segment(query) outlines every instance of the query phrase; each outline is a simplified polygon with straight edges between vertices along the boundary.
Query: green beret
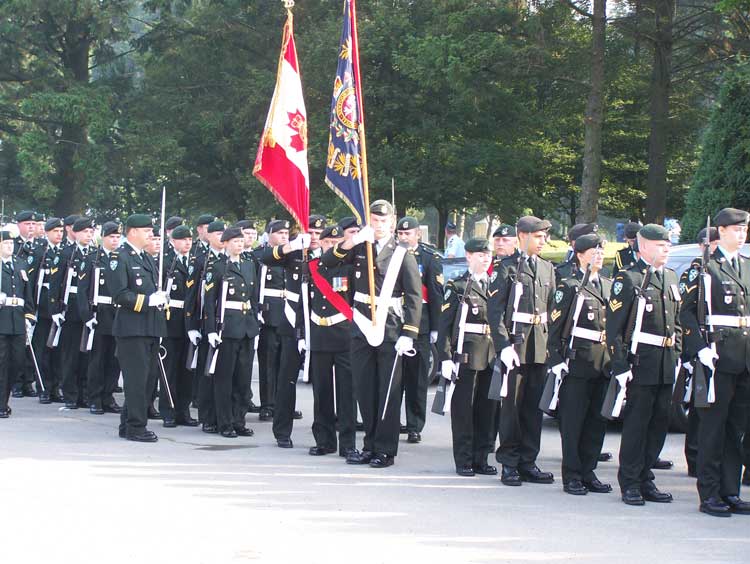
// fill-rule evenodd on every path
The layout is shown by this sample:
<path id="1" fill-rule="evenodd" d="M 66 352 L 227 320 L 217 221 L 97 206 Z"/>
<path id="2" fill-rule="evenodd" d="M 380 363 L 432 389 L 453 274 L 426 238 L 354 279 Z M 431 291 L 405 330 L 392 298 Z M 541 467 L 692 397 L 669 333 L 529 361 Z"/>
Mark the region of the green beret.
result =
<path id="1" fill-rule="evenodd" d="M 80 216 L 76 214 L 72 214 L 64 218 L 64 226 L 72 226 L 76 223 L 75 222 Z"/>
<path id="2" fill-rule="evenodd" d="M 493 238 L 498 237 L 516 237 L 516 230 L 514 226 L 508 224 L 500 224 L 492 234 Z"/>
<path id="3" fill-rule="evenodd" d="M 667 229 L 662 226 L 655 224 L 647 224 L 640 229 L 638 233 L 643 239 L 654 241 L 670 241 L 669 232 Z"/>
<path id="4" fill-rule="evenodd" d="M 325 228 L 321 233 L 319 239 L 321 240 L 329 238 L 340 238 L 343 234 L 342 229 L 338 225 L 334 225 Z"/>
<path id="5" fill-rule="evenodd" d="M 517 221 L 516 228 L 517 232 L 532 233 L 540 231 L 545 231 L 551 228 L 551 224 L 548 220 L 543 220 L 534 216 L 523 216 Z"/>
<path id="6" fill-rule="evenodd" d="M 126 228 L 153 228 L 153 222 L 151 216 L 146 214 L 133 214 L 127 218 L 126 223 Z"/>
<path id="7" fill-rule="evenodd" d="M 207 225 L 211 223 L 215 220 L 215 216 L 210 214 L 202 214 L 197 218 L 196 225 L 199 226 L 203 225 Z"/>
<path id="8" fill-rule="evenodd" d="M 748 212 L 734 208 L 724 208 L 718 212 L 714 219 L 713 223 L 716 227 L 736 225 L 748 225 L 749 216 Z"/>
<path id="9" fill-rule="evenodd" d="M 190 228 L 184 225 L 180 225 L 175 227 L 171 234 L 171 238 L 176 240 L 177 239 L 184 239 L 191 238 L 192 234 Z"/>
<path id="10" fill-rule="evenodd" d="M 598 232 L 598 225 L 595 223 L 579 223 L 570 228 L 568 235 L 568 240 L 573 242 L 583 235 L 594 233 Z"/>
<path id="11" fill-rule="evenodd" d="M 237 221 L 234 225 L 234 227 L 238 227 L 241 229 L 252 229 L 257 230 L 257 221 L 244 219 Z"/>
<path id="12" fill-rule="evenodd" d="M 172 230 L 179 226 L 183 224 L 184 222 L 183 218 L 178 216 L 174 216 L 167 219 L 165 223 L 165 230 Z"/>
<path id="13" fill-rule="evenodd" d="M 38 222 L 47 220 L 46 219 L 45 214 L 44 214 L 40 212 L 34 212 L 33 215 L 32 220 Z"/>
<path id="14" fill-rule="evenodd" d="M 15 223 L 19 223 L 27 221 L 35 221 L 34 216 L 34 212 L 29 210 L 24 210 L 19 212 L 15 216 Z"/>
<path id="15" fill-rule="evenodd" d="M 221 242 L 225 242 L 233 239 L 240 238 L 244 238 L 242 231 L 239 227 L 229 227 L 224 230 L 221 237 Z"/>
<path id="16" fill-rule="evenodd" d="M 404 230 L 419 229 L 419 223 L 417 219 L 411 216 L 407 216 L 398 220 L 397 225 L 397 230 Z"/>
<path id="17" fill-rule="evenodd" d="M 226 228 L 226 224 L 222 221 L 213 221 L 208 224 L 207 231 L 209 233 L 223 232 Z"/>
<path id="18" fill-rule="evenodd" d="M 576 253 L 583 253 L 593 248 L 602 247 L 604 240 L 597 233 L 587 233 L 576 238 L 574 242 L 574 249 Z"/>
<path id="19" fill-rule="evenodd" d="M 95 219 L 83 216 L 78 218 L 73 225 L 73 232 L 79 232 L 89 228 L 94 228 L 94 220 Z"/>
<path id="20" fill-rule="evenodd" d="M 122 225 L 118 222 L 105 222 L 102 226 L 101 236 L 104 237 L 115 234 L 122 234 Z"/>
<path id="21" fill-rule="evenodd" d="M 488 240 L 483 238 L 473 238 L 465 243 L 465 252 L 491 252 L 491 248 Z"/>
<path id="22" fill-rule="evenodd" d="M 377 200 L 370 205 L 370 213 L 380 216 L 388 216 L 393 214 L 394 212 L 392 205 L 386 200 Z"/>
<path id="23" fill-rule="evenodd" d="M 12 232 L 7 230 L 3 230 L 1 231 L 0 232 L 0 241 L 13 240 L 14 236 Z"/>
<path id="24" fill-rule="evenodd" d="M 64 227 L 64 222 L 62 218 L 53 217 L 48 219 L 45 223 L 44 228 L 45 231 L 48 232 L 56 228 Z"/>
<path id="25" fill-rule="evenodd" d="M 639 231 L 642 227 L 641 223 L 632 222 L 628 222 L 624 227 L 624 237 L 627 239 L 635 239 Z"/>
<path id="26" fill-rule="evenodd" d="M 342 232 L 347 229 L 354 227 L 359 227 L 359 224 L 356 218 L 352 216 L 347 216 L 339 220 L 338 225 Z"/>
<path id="27" fill-rule="evenodd" d="M 324 229 L 326 226 L 326 218 L 321 215 L 314 214 L 309 217 L 309 227 L 315 229 Z"/>
<path id="28" fill-rule="evenodd" d="M 268 233 L 273 233 L 282 230 L 290 230 L 290 222 L 287 220 L 283 220 L 279 219 L 271 221 L 267 226 Z"/>

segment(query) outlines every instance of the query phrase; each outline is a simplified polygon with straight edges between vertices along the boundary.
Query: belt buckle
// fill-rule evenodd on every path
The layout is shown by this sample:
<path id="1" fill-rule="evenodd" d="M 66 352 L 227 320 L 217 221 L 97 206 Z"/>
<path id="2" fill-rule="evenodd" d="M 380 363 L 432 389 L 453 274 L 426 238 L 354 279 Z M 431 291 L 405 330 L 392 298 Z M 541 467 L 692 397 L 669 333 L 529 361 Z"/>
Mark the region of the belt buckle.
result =
<path id="1" fill-rule="evenodd" d="M 665 337 L 664 340 L 664 347 L 672 347 L 674 343 L 672 337 Z"/>
<path id="2" fill-rule="evenodd" d="M 250 309 L 250 305 L 249 301 L 245 301 L 247 302 L 240 302 L 242 303 L 242 307 L 241 311 L 244 313 L 247 313 Z"/>
<path id="3" fill-rule="evenodd" d="M 745 316 L 739 318 L 739 327 L 742 328 L 747 328 L 748 326 L 748 321 L 747 317 L 743 317 Z"/>
<path id="4" fill-rule="evenodd" d="M 327 317 L 321 317 L 319 320 L 319 324 L 321 327 L 325 327 L 329 326 L 329 321 Z"/>
<path id="5" fill-rule="evenodd" d="M 531 314 L 531 324 L 536 325 L 537 325 L 541 323 L 541 316 L 538 314 Z"/>
<path id="6" fill-rule="evenodd" d="M 10 305 L 13 306 L 17 306 L 18 304 L 18 298 L 14 297 L 13 296 L 10 300 Z"/>

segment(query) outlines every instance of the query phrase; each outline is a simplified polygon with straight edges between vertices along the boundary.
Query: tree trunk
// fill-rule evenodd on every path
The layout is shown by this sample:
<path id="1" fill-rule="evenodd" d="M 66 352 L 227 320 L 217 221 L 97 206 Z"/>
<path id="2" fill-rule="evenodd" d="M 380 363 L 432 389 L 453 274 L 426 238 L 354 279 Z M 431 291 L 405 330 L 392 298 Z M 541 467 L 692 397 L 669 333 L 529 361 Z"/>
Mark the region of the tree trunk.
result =
<path id="1" fill-rule="evenodd" d="M 673 41 L 672 32 L 675 8 L 675 0 L 655 0 L 654 60 L 650 86 L 650 130 L 648 156 L 647 191 L 645 218 L 647 222 L 663 223 L 666 212 L 667 190 L 667 148 L 669 129 L 669 101 L 671 86 L 671 72 Z"/>
<path id="2" fill-rule="evenodd" d="M 438 220 L 437 245 L 438 249 L 444 250 L 445 246 L 445 227 L 448 221 L 449 215 L 448 210 L 437 208 L 438 216 Z"/>
<path id="3" fill-rule="evenodd" d="M 598 218 L 598 204 L 601 179 L 602 149 L 602 132 L 604 117 L 604 79 L 606 20 L 606 0 L 593 0 L 592 32 L 592 51 L 590 87 L 584 121 L 585 130 L 582 183 L 580 202 L 580 208 L 577 219 L 578 222 L 596 222 Z"/>

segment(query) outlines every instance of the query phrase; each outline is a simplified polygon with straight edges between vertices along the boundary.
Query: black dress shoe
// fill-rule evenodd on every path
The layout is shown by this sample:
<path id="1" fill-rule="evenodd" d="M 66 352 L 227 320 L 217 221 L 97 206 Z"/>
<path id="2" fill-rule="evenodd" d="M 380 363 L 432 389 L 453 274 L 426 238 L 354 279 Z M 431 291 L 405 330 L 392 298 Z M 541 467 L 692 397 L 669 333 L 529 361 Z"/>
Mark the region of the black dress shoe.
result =
<path id="1" fill-rule="evenodd" d="M 73 410 L 78 409 L 78 404 L 79 403 L 75 402 L 66 401 L 64 405 L 65 408 L 68 409 Z"/>
<path id="2" fill-rule="evenodd" d="M 394 465 L 394 457 L 383 453 L 379 453 L 372 457 L 369 464 L 371 468 L 385 468 Z"/>
<path id="3" fill-rule="evenodd" d="M 522 486 L 522 480 L 517 468 L 507 466 L 503 465 L 501 473 L 501 483 L 507 486 Z"/>
<path id="4" fill-rule="evenodd" d="M 364 450 L 360 452 L 355 449 L 354 451 L 347 456 L 346 460 L 346 464 L 359 465 L 369 464 L 373 458 L 374 454 L 370 451 Z"/>
<path id="5" fill-rule="evenodd" d="M 643 497 L 646 501 L 658 503 L 669 503 L 674 499 L 671 493 L 661 491 L 651 482 L 646 483 L 648 484 L 641 486 L 641 492 Z"/>
<path id="6" fill-rule="evenodd" d="M 564 485 L 564 492 L 573 495 L 580 496 L 588 494 L 588 490 L 581 480 L 573 479 Z"/>
<path id="7" fill-rule="evenodd" d="M 112 403 L 112 404 L 105 405 L 104 404 L 103 409 L 105 413 L 119 414 L 122 410 L 120 406 L 116 403 Z"/>
<path id="8" fill-rule="evenodd" d="M 214 434 L 218 433 L 218 430 L 216 425 L 208 424 L 204 423 L 202 426 L 202 432 L 210 434 Z"/>
<path id="9" fill-rule="evenodd" d="M 456 466 L 456 474 L 463 477 L 471 477 L 475 476 L 475 472 L 472 466 L 468 464 L 460 466 Z"/>
<path id="10" fill-rule="evenodd" d="M 354 453 L 358 453 L 357 449 L 353 447 L 349 447 L 343 449 L 339 451 L 339 456 L 345 458 L 347 458 Z"/>
<path id="11" fill-rule="evenodd" d="M 472 464 L 472 468 L 476 474 L 485 475 L 497 475 L 497 468 L 494 466 L 486 464 Z"/>
<path id="12" fill-rule="evenodd" d="M 148 419 L 157 420 L 162 419 L 162 415 L 155 408 L 151 407 L 149 407 L 147 413 L 147 415 Z"/>
<path id="13" fill-rule="evenodd" d="M 52 403 L 66 403 L 61 395 L 54 395 L 50 394 L 50 399 Z"/>
<path id="14" fill-rule="evenodd" d="M 259 420 L 262 421 L 272 421 L 273 419 L 273 413 L 270 409 L 266 408 L 262 408 L 259 412 Z"/>
<path id="15" fill-rule="evenodd" d="M 637 488 L 630 488 L 625 490 L 622 494 L 622 500 L 625 504 L 635 506 L 641 506 L 645 505 L 645 501 L 642 495 L 640 490 Z"/>
<path id="16" fill-rule="evenodd" d="M 335 453 L 337 449 L 335 448 L 318 446 L 314 446 L 309 449 L 309 455 L 314 456 L 321 456 L 333 453 Z"/>
<path id="17" fill-rule="evenodd" d="M 421 434 L 418 432 L 410 432 L 408 433 L 407 442 L 409 443 L 416 444 L 421 442 Z"/>
<path id="18" fill-rule="evenodd" d="M 238 436 L 237 432 L 232 428 L 228 429 L 225 429 L 220 432 L 220 435 L 225 438 L 237 438 Z"/>
<path id="19" fill-rule="evenodd" d="M 90 413 L 96 415 L 103 415 L 104 411 L 102 407 L 97 404 L 90 404 L 89 409 Z"/>
<path id="20" fill-rule="evenodd" d="M 293 413 L 293 419 L 295 420 L 299 420 L 303 419 L 303 415 L 301 411 L 298 411 L 296 409 Z"/>
<path id="21" fill-rule="evenodd" d="M 519 468 L 519 473 L 522 480 L 528 482 L 542 484 L 550 484 L 554 482 L 554 475 L 550 472 L 541 471 L 535 464 L 531 467 L 525 468 Z"/>
<path id="22" fill-rule="evenodd" d="M 602 483 L 597 477 L 589 481 L 583 481 L 583 485 L 592 493 L 608 493 L 612 492 L 612 486 L 607 483 Z"/>
<path id="23" fill-rule="evenodd" d="M 40 394 L 39 398 L 39 402 L 42 404 L 50 404 L 53 402 L 52 401 L 49 394 L 50 393 L 44 392 Z"/>
<path id="24" fill-rule="evenodd" d="M 749 486 L 750 486 L 750 468 L 746 467 L 743 476 L 742 481 L 742 485 Z"/>
<path id="25" fill-rule="evenodd" d="M 699 511 L 715 517 L 731 517 L 731 507 L 718 497 L 713 496 L 701 502 L 699 507 Z"/>
<path id="26" fill-rule="evenodd" d="M 195 427 L 199 425 L 199 421 L 197 419 L 190 417 L 186 418 L 177 418 L 176 421 L 179 426 Z"/>
<path id="27" fill-rule="evenodd" d="M 23 390 L 19 385 L 18 387 L 14 386 L 12 390 L 11 395 L 13 398 L 23 398 L 24 396 Z"/>
<path id="28" fill-rule="evenodd" d="M 652 469 L 663 470 L 668 470 L 672 468 L 673 466 L 673 462 L 668 460 L 663 460 L 659 458 L 657 458 L 656 462 L 653 464 Z"/>
<path id="29" fill-rule="evenodd" d="M 163 422 L 163 427 L 168 428 L 176 428 L 177 426 L 175 419 L 169 418 L 165 418 Z"/>
<path id="30" fill-rule="evenodd" d="M 399 434 L 408 434 L 409 431 L 408 430 L 407 426 L 403 425 L 400 425 Z"/>
<path id="31" fill-rule="evenodd" d="M 7 409 L 0 409 L 0 418 L 9 418 L 11 413 L 10 409 L 9 408 Z"/>
<path id="32" fill-rule="evenodd" d="M 22 390 L 24 398 L 25 397 L 38 397 L 38 393 L 36 391 L 33 387 L 29 385 L 30 386 L 24 386 Z"/>
<path id="33" fill-rule="evenodd" d="M 261 408 L 257 405 L 251 400 L 248 407 L 248 413 L 259 413 Z"/>
<path id="34" fill-rule="evenodd" d="M 251 437 L 254 435 L 254 431 L 252 429 L 242 426 L 244 427 L 235 427 L 234 429 L 237 435 L 237 436 L 246 437 Z"/>
<path id="35" fill-rule="evenodd" d="M 723 496 L 722 499 L 730 508 L 730 512 L 733 513 L 746 515 L 750 515 L 750 502 L 743 501 L 739 496 Z"/>
<path id="36" fill-rule="evenodd" d="M 126 439 L 131 441 L 151 443 L 158 441 L 158 437 L 151 431 L 144 431 L 143 433 L 137 434 L 126 434 Z"/>
<path id="37" fill-rule="evenodd" d="M 286 449 L 293 448 L 293 443 L 291 439 L 289 438 L 284 438 L 280 439 L 277 439 L 277 446 L 280 448 L 284 448 Z"/>
<path id="38" fill-rule="evenodd" d="M 608 452 L 602 452 L 598 457 L 598 461 L 601 462 L 606 462 L 612 460 L 613 456 L 612 453 Z"/>

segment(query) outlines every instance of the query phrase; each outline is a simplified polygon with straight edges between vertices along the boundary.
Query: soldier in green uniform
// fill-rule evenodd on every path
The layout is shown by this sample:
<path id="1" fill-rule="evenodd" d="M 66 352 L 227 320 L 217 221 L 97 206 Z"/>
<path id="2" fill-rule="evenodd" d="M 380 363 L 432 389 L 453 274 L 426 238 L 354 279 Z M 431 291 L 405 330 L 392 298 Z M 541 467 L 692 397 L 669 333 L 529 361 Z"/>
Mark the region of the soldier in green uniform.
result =
<path id="1" fill-rule="evenodd" d="M 569 249 L 563 262 L 555 267 L 556 275 L 558 282 L 575 274 L 578 270 L 578 265 L 576 261 L 575 242 L 580 236 L 593 233 L 597 233 L 599 226 L 595 223 L 579 223 L 570 228 L 568 232 Z"/>
<path id="2" fill-rule="evenodd" d="M 613 278 L 621 270 L 628 268 L 637 262 L 638 258 L 637 253 L 638 246 L 637 241 L 637 234 L 642 226 L 640 223 L 630 222 L 624 226 L 624 236 L 627 246 L 617 251 L 615 255 L 615 263 L 613 269 Z"/>

